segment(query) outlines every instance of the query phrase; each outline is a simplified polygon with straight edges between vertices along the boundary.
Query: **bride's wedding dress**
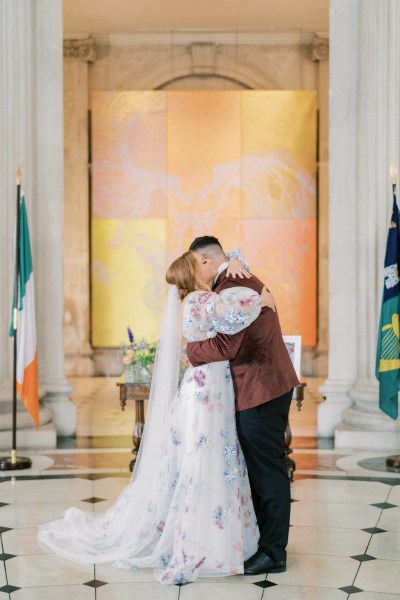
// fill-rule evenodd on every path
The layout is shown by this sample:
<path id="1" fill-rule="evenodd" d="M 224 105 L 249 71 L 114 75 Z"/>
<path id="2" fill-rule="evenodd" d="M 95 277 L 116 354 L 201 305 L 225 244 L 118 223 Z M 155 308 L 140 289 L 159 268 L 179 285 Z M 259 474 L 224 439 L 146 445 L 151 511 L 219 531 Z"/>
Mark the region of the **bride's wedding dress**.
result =
<path id="1" fill-rule="evenodd" d="M 168 392 L 161 378 L 152 385 L 148 416 L 140 456 L 130 483 L 123 490 L 112 507 L 103 513 L 95 514 L 72 508 L 67 511 L 62 519 L 39 526 L 39 541 L 45 548 L 73 561 L 87 563 L 113 562 L 118 568 L 153 567 L 157 580 L 164 584 L 180 584 L 194 580 L 199 576 L 219 576 L 243 573 L 243 561 L 257 550 L 258 532 L 245 464 L 236 434 L 233 386 L 228 362 L 217 362 L 194 368 L 187 368 L 177 391 L 171 397 L 166 414 L 162 414 L 160 398 Z M 260 313 L 259 295 L 247 288 L 237 287 L 225 290 L 220 294 L 198 291 L 190 293 L 183 302 L 182 334 L 189 341 L 201 340 L 216 335 L 217 331 L 233 334 L 248 326 Z M 166 322 L 171 331 L 177 329 L 169 317 Z M 159 357 L 156 369 L 162 370 L 164 363 Z M 165 361 L 171 355 L 168 347 L 168 353 L 164 353 Z M 179 331 L 173 334 L 179 342 Z"/>

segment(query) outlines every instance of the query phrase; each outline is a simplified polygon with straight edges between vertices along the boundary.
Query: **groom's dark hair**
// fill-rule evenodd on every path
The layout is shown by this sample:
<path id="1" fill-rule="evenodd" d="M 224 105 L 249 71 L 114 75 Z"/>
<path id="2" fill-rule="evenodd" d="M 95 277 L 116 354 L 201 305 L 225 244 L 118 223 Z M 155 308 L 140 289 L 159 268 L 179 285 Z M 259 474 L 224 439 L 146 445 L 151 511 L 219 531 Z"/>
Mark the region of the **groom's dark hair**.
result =
<path id="1" fill-rule="evenodd" d="M 224 253 L 223 249 L 219 241 L 216 237 L 212 236 L 203 236 L 201 237 L 197 237 L 191 244 L 189 250 L 195 252 L 200 252 L 206 248 L 213 246 L 219 246 L 220 252 Z"/>

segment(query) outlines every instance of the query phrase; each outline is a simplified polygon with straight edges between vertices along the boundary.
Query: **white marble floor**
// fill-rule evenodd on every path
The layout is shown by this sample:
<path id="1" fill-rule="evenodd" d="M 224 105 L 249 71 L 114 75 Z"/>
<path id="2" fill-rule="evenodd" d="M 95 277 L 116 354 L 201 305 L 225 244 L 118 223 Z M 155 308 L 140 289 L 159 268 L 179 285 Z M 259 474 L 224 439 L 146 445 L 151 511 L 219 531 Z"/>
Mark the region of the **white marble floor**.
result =
<path id="1" fill-rule="evenodd" d="M 316 382 L 308 388 L 301 416 L 292 408 L 291 421 L 294 435 L 293 446 L 297 468 L 292 486 L 292 510 L 287 572 L 251 577 L 238 576 L 218 579 L 203 579 L 186 586 L 162 586 L 155 581 L 151 570 L 121 570 L 108 565 L 93 566 L 77 565 L 43 552 L 36 542 L 37 525 L 61 516 L 67 507 L 74 506 L 98 513 L 110 506 L 129 478 L 130 432 L 134 415 L 131 405 L 125 413 L 120 413 L 114 380 L 74 380 L 76 387 L 74 399 L 78 406 L 78 436 L 76 440 L 64 441 L 57 450 L 32 453 L 33 467 L 28 471 L 0 474 L 0 600 L 87 600 L 159 600 L 270 600 L 400 600 L 400 474 L 387 471 L 384 465 L 386 455 L 377 453 L 340 454 L 331 448 L 318 449 L 319 442 L 315 437 L 316 407 L 319 401 Z"/>

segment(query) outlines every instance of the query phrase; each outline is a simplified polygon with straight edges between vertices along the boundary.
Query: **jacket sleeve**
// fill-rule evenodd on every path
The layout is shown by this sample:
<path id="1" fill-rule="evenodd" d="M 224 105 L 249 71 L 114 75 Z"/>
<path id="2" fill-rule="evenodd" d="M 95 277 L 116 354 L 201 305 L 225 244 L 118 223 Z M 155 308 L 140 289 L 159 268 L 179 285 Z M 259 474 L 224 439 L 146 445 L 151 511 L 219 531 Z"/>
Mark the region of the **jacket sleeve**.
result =
<path id="1" fill-rule="evenodd" d="M 196 367 L 208 363 L 229 360 L 233 360 L 236 356 L 238 352 L 245 334 L 245 329 L 238 333 L 230 335 L 219 333 L 215 336 L 206 340 L 188 343 L 186 348 L 188 358 L 192 366 Z"/>

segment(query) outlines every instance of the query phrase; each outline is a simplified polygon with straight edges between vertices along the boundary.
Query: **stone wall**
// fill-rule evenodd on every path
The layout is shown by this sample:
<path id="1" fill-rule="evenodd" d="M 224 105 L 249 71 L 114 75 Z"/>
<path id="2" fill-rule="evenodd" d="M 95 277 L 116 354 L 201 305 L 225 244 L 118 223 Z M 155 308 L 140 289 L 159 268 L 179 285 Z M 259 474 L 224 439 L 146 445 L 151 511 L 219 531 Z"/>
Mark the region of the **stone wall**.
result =
<path id="1" fill-rule="evenodd" d="M 119 374 L 120 364 L 114 353 L 103 349 L 92 354 L 90 345 L 89 274 L 89 222 L 88 137 L 87 119 L 91 91 L 174 89 L 174 90 L 233 89 L 317 90 L 319 115 L 318 166 L 318 342 L 317 348 L 303 349 L 303 374 L 325 375 L 327 370 L 328 324 L 328 92 L 329 83 L 328 43 L 326 39 L 294 33 L 270 33 L 242 34 L 202 32 L 194 33 L 177 32 L 164 34 L 113 35 L 84 39 L 64 40 L 65 152 L 65 272 L 64 276 L 65 296 L 64 330 L 67 374 Z"/>

